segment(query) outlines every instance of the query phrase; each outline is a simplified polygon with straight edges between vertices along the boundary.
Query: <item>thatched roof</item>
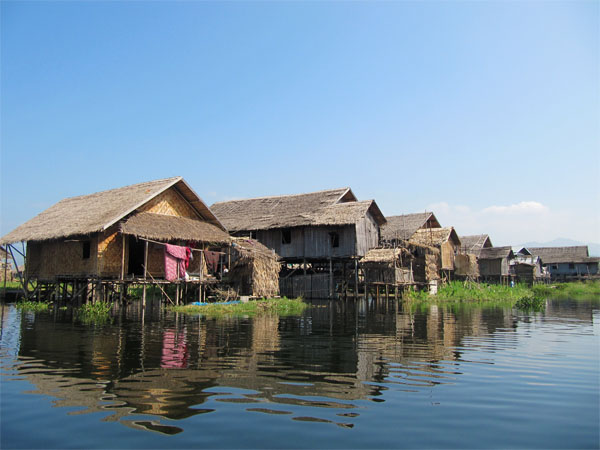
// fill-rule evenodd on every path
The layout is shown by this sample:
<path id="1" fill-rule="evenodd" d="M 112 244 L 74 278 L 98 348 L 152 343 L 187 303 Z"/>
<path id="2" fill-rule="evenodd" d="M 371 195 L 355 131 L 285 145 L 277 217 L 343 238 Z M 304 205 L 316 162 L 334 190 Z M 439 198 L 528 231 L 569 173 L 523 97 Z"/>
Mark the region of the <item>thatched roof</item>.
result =
<path id="1" fill-rule="evenodd" d="M 570 246 L 568 247 L 527 247 L 527 249 L 532 254 L 540 257 L 544 264 L 561 263 L 566 263 L 589 262 L 588 246 Z"/>
<path id="2" fill-rule="evenodd" d="M 493 246 L 489 237 L 487 234 L 483 234 L 479 235 L 460 236 L 461 246 L 462 250 L 466 253 L 478 255 L 481 249 L 485 248 L 494 247 Z"/>
<path id="3" fill-rule="evenodd" d="M 440 246 L 447 241 L 452 241 L 455 246 L 460 246 L 461 242 L 453 227 L 446 227 L 444 228 L 418 229 L 411 238 L 410 241 L 421 244 L 436 246 Z"/>
<path id="4" fill-rule="evenodd" d="M 505 246 L 503 247 L 494 247 L 482 248 L 477 258 L 481 260 L 502 259 L 507 258 L 512 259 L 514 256 L 511 246 Z"/>
<path id="5" fill-rule="evenodd" d="M 0 243 L 5 244 L 23 241 L 39 241 L 64 238 L 68 236 L 79 235 L 87 235 L 105 230 L 171 187 L 177 190 L 196 211 L 199 217 L 224 231 L 224 227 L 198 196 L 181 177 L 170 178 L 137 184 L 87 195 L 69 198 L 62 200 L 6 235 L 0 239 Z"/>
<path id="6" fill-rule="evenodd" d="M 198 220 L 187 218 L 146 212 L 142 212 L 134 215 L 120 225 L 120 229 L 122 233 L 137 236 L 144 238 L 167 241 L 174 240 L 184 240 L 215 243 L 228 243 L 232 240 L 226 232 L 210 223 Z"/>
<path id="7" fill-rule="evenodd" d="M 374 200 L 359 202 L 349 188 L 342 188 L 311 193 L 219 202 L 212 205 L 211 209 L 227 228 L 231 232 L 272 229 L 314 225 L 343 225 L 355 223 L 369 211 L 379 224 L 385 223 L 385 219 Z"/>
<path id="8" fill-rule="evenodd" d="M 440 228 L 441 226 L 435 216 L 432 212 L 426 212 L 422 213 L 409 214 L 386 217 L 387 222 L 381 229 L 381 238 L 383 241 L 402 240 L 409 240 L 417 230 L 421 228 Z"/>
<path id="9" fill-rule="evenodd" d="M 375 248 L 368 251 L 365 256 L 360 259 L 360 263 L 392 263 L 400 258 L 400 257 L 404 251 L 406 255 L 407 251 L 400 248 Z"/>
<path id="10" fill-rule="evenodd" d="M 243 254 L 249 254 L 255 257 L 260 257 L 272 259 L 276 261 L 280 259 L 278 254 L 261 243 L 253 239 L 237 237 L 233 237 L 233 248 Z"/>

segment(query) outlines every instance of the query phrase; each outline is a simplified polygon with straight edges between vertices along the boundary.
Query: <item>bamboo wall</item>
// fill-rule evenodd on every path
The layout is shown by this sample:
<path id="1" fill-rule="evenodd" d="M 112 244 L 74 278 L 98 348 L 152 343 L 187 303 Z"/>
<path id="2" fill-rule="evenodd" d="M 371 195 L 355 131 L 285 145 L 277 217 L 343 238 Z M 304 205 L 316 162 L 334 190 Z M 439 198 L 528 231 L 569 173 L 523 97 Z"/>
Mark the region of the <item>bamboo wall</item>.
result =
<path id="1" fill-rule="evenodd" d="M 159 214 L 196 219 L 198 218 L 198 215 L 185 199 L 172 187 L 150 201 L 139 209 L 140 212 L 149 212 Z"/>
<path id="2" fill-rule="evenodd" d="M 35 242 L 28 242 L 27 249 L 26 277 L 31 277 L 43 281 L 54 281 L 58 277 L 70 277 L 75 278 L 93 276 L 97 274 L 98 251 L 98 238 L 96 234 L 88 239 L 84 238 L 75 239 Z M 83 258 L 83 249 L 84 241 L 90 241 L 90 257 L 86 259 Z"/>
<path id="3" fill-rule="evenodd" d="M 98 251 L 98 275 L 102 277 L 119 277 L 121 273 L 123 239 L 121 234 L 117 232 L 117 227 L 113 226 L 109 230 L 99 234 Z M 126 248 L 125 263 L 127 263 L 128 259 L 127 245 Z"/>
<path id="4" fill-rule="evenodd" d="M 449 240 L 441 244 L 441 269 L 446 270 L 454 270 L 455 248 L 453 243 Z"/>

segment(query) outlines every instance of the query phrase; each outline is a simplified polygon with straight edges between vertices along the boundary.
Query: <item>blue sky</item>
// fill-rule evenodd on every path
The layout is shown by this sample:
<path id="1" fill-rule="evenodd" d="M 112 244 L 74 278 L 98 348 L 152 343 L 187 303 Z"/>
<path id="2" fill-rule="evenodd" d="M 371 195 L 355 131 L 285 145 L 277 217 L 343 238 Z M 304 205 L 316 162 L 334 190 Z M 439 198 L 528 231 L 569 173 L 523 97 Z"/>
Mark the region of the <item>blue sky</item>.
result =
<path id="1" fill-rule="evenodd" d="M 375 198 L 385 215 L 433 210 L 443 225 L 455 225 L 459 234 L 489 233 L 495 245 L 566 238 L 600 243 L 600 172 L 599 3 L 595 1 L 417 2 L 20 2 L 1 1 L 1 235 L 63 198 L 181 174 L 208 204 L 228 199 L 294 193 L 349 186 L 361 200 Z"/>

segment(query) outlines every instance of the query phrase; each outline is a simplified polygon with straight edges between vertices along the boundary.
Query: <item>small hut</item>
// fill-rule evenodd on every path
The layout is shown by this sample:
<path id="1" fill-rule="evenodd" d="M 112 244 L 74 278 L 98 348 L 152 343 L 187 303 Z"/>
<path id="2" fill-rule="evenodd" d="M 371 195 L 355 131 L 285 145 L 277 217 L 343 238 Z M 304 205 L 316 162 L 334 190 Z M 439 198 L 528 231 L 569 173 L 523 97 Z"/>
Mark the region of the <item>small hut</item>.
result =
<path id="1" fill-rule="evenodd" d="M 418 229 L 409 241 L 418 244 L 432 246 L 438 248 L 441 254 L 441 264 L 440 268 L 448 278 L 455 268 L 454 261 L 461 244 L 457 234 L 453 227 L 444 227 L 446 228 Z"/>
<path id="2" fill-rule="evenodd" d="M 514 257 L 512 249 L 509 245 L 504 247 L 494 247 L 481 249 L 478 258 L 478 262 L 480 275 L 485 281 L 503 282 L 507 282 L 510 277 L 510 262 Z"/>
<path id="3" fill-rule="evenodd" d="M 366 284 L 381 284 L 395 287 L 401 285 L 410 285 L 414 283 L 412 271 L 412 261 L 414 258 L 408 250 L 403 248 L 378 248 L 369 250 L 365 256 L 358 261 L 364 273 Z"/>
<path id="4" fill-rule="evenodd" d="M 266 298 L 276 296 L 279 291 L 279 275 L 280 267 L 279 258 L 277 254 L 259 242 L 255 240 L 247 238 L 233 238 L 231 253 L 231 266 L 227 275 L 227 279 L 239 295 Z"/>
<path id="5" fill-rule="evenodd" d="M 432 212 L 425 212 L 423 213 L 417 213 L 392 216 L 386 217 L 387 222 L 381 226 L 380 239 L 382 246 L 400 246 L 405 241 L 411 239 L 418 229 L 430 229 L 441 228 L 440 223 Z"/>

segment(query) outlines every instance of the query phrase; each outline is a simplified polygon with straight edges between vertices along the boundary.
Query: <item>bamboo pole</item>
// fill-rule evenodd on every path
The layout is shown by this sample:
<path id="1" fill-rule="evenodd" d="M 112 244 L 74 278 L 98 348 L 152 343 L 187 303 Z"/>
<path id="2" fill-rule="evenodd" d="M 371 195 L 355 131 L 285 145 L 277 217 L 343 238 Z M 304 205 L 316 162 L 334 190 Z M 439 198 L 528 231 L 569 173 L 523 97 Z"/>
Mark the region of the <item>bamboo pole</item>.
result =
<path id="1" fill-rule="evenodd" d="M 142 306 L 145 310 L 146 302 L 147 286 L 146 282 L 147 278 L 147 272 L 148 250 L 148 242 L 146 239 L 145 244 L 144 265 L 144 280 L 143 291 L 142 302 Z"/>
<path id="2" fill-rule="evenodd" d="M 123 303 L 123 295 L 124 284 L 123 282 L 124 278 L 125 250 L 125 236 L 126 235 L 122 234 L 122 251 L 121 266 L 120 279 L 121 283 L 120 288 L 120 303 Z"/>

